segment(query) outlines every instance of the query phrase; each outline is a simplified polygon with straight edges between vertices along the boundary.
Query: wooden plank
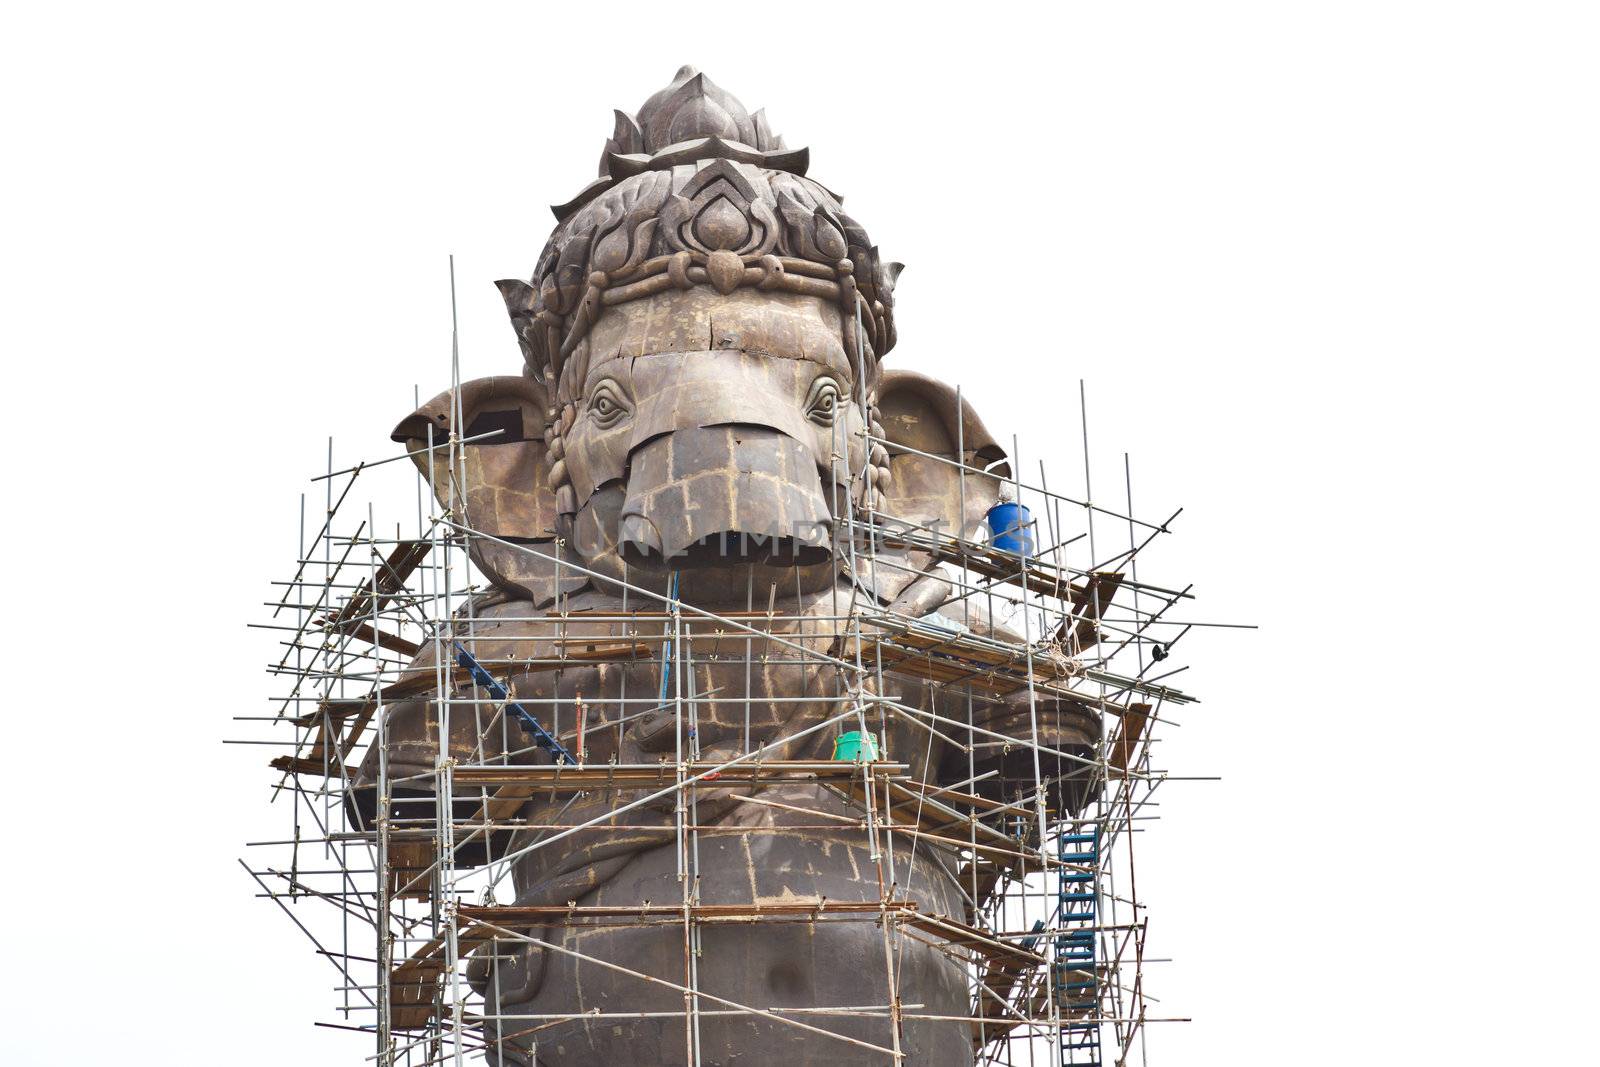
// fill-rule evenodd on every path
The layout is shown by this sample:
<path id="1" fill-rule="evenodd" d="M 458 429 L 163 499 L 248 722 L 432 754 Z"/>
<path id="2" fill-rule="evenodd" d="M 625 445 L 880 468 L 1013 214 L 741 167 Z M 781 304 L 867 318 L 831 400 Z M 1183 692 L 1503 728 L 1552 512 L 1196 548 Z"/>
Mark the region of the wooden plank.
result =
<path id="1" fill-rule="evenodd" d="M 1074 589 L 1070 602 L 1077 620 L 1072 629 L 1068 645 L 1069 652 L 1075 656 L 1099 642 L 1098 622 L 1111 603 L 1124 577 L 1120 572 L 1097 572 L 1079 589 Z M 1067 629 L 1067 620 L 1063 620 L 1062 631 Z"/>
<path id="2" fill-rule="evenodd" d="M 1138 753 L 1146 728 L 1151 717 L 1152 706 L 1148 704 L 1130 704 L 1123 713 L 1115 739 L 1112 743 L 1108 761 L 1115 773 L 1112 777 L 1125 777 Z"/>
<path id="3" fill-rule="evenodd" d="M 1012 1008 L 1026 1014 L 1026 1003 L 1018 1004 L 1018 993 L 1028 994 L 1028 978 L 1038 972 L 1037 966 L 1010 956 L 989 960 L 980 974 L 981 984 L 978 988 L 971 1013 L 976 1018 L 971 1023 L 974 1047 L 979 1048 L 996 1037 L 998 1022 L 1007 1032 L 1017 1024 L 1017 1020 L 1007 1009 Z"/>
<path id="4" fill-rule="evenodd" d="M 371 615 L 381 610 L 394 595 L 404 588 L 405 582 L 421 563 L 431 549 L 431 542 L 424 540 L 406 540 L 397 544 L 385 561 L 379 564 L 375 578 L 364 581 L 344 606 L 326 620 L 327 627 L 334 628 Z M 376 604 L 374 604 L 374 583 L 376 587 Z"/>
<path id="5" fill-rule="evenodd" d="M 426 900 L 430 895 L 430 878 L 419 878 L 432 864 L 436 846 L 436 842 L 425 840 L 392 840 L 389 847 L 389 863 L 390 893 L 403 898 Z"/>
<path id="6" fill-rule="evenodd" d="M 908 535 L 886 535 L 878 543 L 889 547 L 927 553 L 943 561 L 995 580 L 1020 586 L 1025 583 L 1030 592 L 1059 596 L 1068 595 L 1074 587 L 1072 579 L 1066 572 L 1035 557 L 1025 558 L 971 542 L 921 531 Z"/>
<path id="7" fill-rule="evenodd" d="M 393 634 L 377 630 L 364 621 L 344 624 L 334 631 L 382 648 L 415 658 L 422 650 L 423 646 Z"/>
<path id="8" fill-rule="evenodd" d="M 894 824 L 912 827 L 929 835 L 951 837 L 964 843 L 968 833 L 975 833 L 980 844 L 1015 848 L 1014 839 L 977 820 L 934 799 L 929 795 L 909 787 L 920 783 L 905 781 L 890 781 L 880 784 L 874 781 L 874 806 Z M 867 801 L 864 785 L 858 778 L 850 780 L 846 790 L 851 799 L 865 808 Z M 889 795 L 887 811 L 883 794 L 886 789 Z"/>
<path id="9" fill-rule="evenodd" d="M 995 891 L 1002 877 L 1020 878 L 1044 871 L 1044 865 L 1038 858 L 1025 855 L 1019 850 L 1018 854 L 997 860 L 984 857 L 965 864 L 958 872 L 958 882 L 965 889 L 976 884 L 975 900 L 980 909 Z M 1021 850 L 1037 848 L 1038 834 L 1037 822 L 1031 821 L 1024 824 L 1026 835 L 1020 846 Z M 1018 848 L 1018 842 L 1013 838 L 1011 847 Z"/>
<path id="10" fill-rule="evenodd" d="M 1011 1008 L 1021 1015 L 1021 1019 L 1002 1009 L 990 998 L 987 1007 L 993 1010 L 981 1013 L 993 1020 L 987 1022 L 971 1021 L 974 1052 L 981 1052 L 983 1047 L 1001 1040 L 1017 1028 L 1029 1025 L 1026 1020 L 1043 1018 L 1047 1010 L 1047 999 L 1051 986 L 1043 970 L 1035 969 L 1031 972 L 1024 971 L 1020 988 L 1013 987 Z"/>
<path id="11" fill-rule="evenodd" d="M 1048 963 L 1048 958 L 1019 945 L 996 938 L 986 931 L 947 917 L 913 913 L 905 917 L 906 924 L 942 938 L 949 944 L 964 948 L 985 959 L 1011 958 L 1026 966 L 1036 966 Z"/>
<path id="12" fill-rule="evenodd" d="M 504 785 L 499 787 L 490 799 L 475 814 L 469 823 L 496 822 L 512 817 L 530 799 L 539 791 L 538 787 L 530 785 Z"/>
<path id="13" fill-rule="evenodd" d="M 877 652 L 885 669 L 952 685 L 970 684 L 976 689 L 1003 696 L 1021 691 L 1028 686 L 1027 657 L 1025 650 L 1018 646 L 1005 657 L 994 651 L 945 640 L 937 655 L 912 641 L 907 644 L 903 634 L 891 633 L 880 639 Z M 1077 702 L 1092 708 L 1107 706 L 1098 696 L 1074 689 L 1065 683 L 1080 676 L 1059 659 L 1036 650 L 1033 658 L 1033 684 L 1035 689 L 1046 696 Z M 895 621 L 884 617 L 879 620 L 868 620 L 878 625 L 893 626 Z"/>
<path id="14" fill-rule="evenodd" d="M 270 761 L 271 768 L 287 773 L 337 776 L 340 770 L 336 761 L 325 767 L 323 759 L 291 756 L 284 755 L 275 758 Z"/>
<path id="15" fill-rule="evenodd" d="M 1031 818 L 1035 815 L 1034 809 L 1019 805 L 997 801 L 977 795 L 914 780 L 908 780 L 900 784 L 908 788 L 913 789 L 944 801 L 979 809 L 991 814 L 1001 813 L 1016 814 Z"/>
<path id="16" fill-rule="evenodd" d="M 341 742 L 347 763 L 349 758 L 353 753 L 366 727 L 369 723 L 376 709 L 376 704 L 368 707 L 364 707 L 356 716 L 348 733 Z"/>

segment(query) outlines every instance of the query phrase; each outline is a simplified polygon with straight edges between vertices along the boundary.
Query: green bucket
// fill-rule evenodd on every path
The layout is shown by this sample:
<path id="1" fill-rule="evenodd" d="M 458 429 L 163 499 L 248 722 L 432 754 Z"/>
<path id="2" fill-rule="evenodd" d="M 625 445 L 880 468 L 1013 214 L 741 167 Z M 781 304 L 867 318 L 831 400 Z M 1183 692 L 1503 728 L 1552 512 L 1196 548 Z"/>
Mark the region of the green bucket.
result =
<path id="1" fill-rule="evenodd" d="M 875 734 L 863 734 L 858 731 L 851 731 L 836 737 L 832 759 L 839 761 L 877 761 L 880 757 L 878 740 Z"/>

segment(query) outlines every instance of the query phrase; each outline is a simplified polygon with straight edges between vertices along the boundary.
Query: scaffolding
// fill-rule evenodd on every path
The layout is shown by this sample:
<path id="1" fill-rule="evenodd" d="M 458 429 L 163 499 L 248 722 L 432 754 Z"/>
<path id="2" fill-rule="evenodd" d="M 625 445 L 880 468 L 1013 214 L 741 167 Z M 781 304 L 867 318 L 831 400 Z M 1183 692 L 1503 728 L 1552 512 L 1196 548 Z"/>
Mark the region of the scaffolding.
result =
<path id="1" fill-rule="evenodd" d="M 462 509 L 419 494 L 410 536 L 353 503 L 353 487 L 399 455 L 334 471 L 332 443 L 317 486 L 326 517 L 308 532 L 304 496 L 295 568 L 267 604 L 281 649 L 268 669 L 283 684 L 269 715 L 241 717 L 283 750 L 271 760 L 273 800 L 288 810 L 289 834 L 251 844 L 243 868 L 339 976 L 327 1026 L 366 1035 L 365 1058 L 386 1067 L 450 1063 L 532 1047 L 576 1021 L 629 1026 L 648 1018 L 682 1022 L 682 1063 L 700 1064 L 699 1029 L 706 1018 L 743 1014 L 902 1063 L 904 1026 L 919 1019 L 961 1024 L 975 1064 L 1143 1064 L 1145 1027 L 1163 1020 L 1146 991 L 1145 912 L 1135 877 L 1136 839 L 1157 815 L 1151 796 L 1174 776 L 1152 760 L 1162 727 L 1193 698 L 1170 684 L 1172 648 L 1198 623 L 1171 615 L 1193 592 L 1141 581 L 1138 568 L 1172 523 L 1135 518 L 1127 457 L 1119 507 L 1094 503 L 1082 392 L 1084 488 L 1075 498 L 1024 479 L 1013 442 L 1010 485 L 1043 549 L 1005 552 L 985 530 L 942 531 L 840 501 L 832 534 L 835 563 L 854 572 L 902 565 L 908 551 L 931 557 L 953 590 L 953 610 L 911 618 L 866 595 L 840 602 L 831 613 L 781 613 L 773 596 L 719 614 L 641 584 L 606 580 L 623 595 L 622 611 L 573 610 L 558 587 L 550 607 L 495 618 L 523 627 L 532 655 L 483 653 L 478 613 L 493 590 L 468 558 L 475 541 L 496 539 L 462 521 Z M 832 831 L 859 832 L 877 865 L 870 899 L 707 904 L 698 897 L 702 843 L 726 829 L 698 816 L 700 799 L 713 788 L 745 805 L 794 808 L 763 793 L 776 785 L 808 787 L 849 804 L 855 817 L 811 813 Z M 705 990 L 704 931 L 725 924 L 870 924 L 883 945 L 885 994 L 877 1003 L 803 1008 L 740 1001 Z M 666 802 L 681 897 L 664 903 L 533 906 L 498 903 L 516 860 L 579 835 L 664 830 L 627 817 Z M 563 1015 L 515 1013 L 498 1001 L 497 960 L 528 944 L 681 996 L 676 1012 L 622 1005 Z M 779 661 L 816 665 L 842 681 L 800 725 L 765 739 L 750 727 L 750 666 Z M 550 930 L 663 926 L 682 932 L 682 970 L 656 975 L 564 945 Z M 965 1014 L 938 1014 L 899 995 L 896 952 L 914 940 L 960 962 L 969 987 Z M 647 665 L 655 680 L 648 692 L 527 698 L 506 679 L 611 664 Z M 409 699 L 436 707 L 438 747 L 427 773 L 397 773 L 388 760 L 386 710 Z M 923 850 L 958 873 L 962 912 L 932 915 L 904 893 L 895 876 Z M 591 759 L 595 735 L 664 715 L 674 746 L 655 763 Z M 875 746 L 892 735 L 940 743 L 975 767 L 986 753 L 1019 754 L 1007 768 L 940 782 L 909 754 Z M 1069 750 L 1039 743 L 1044 701 L 1089 709 L 1099 726 L 1092 744 Z M 745 705 L 741 747 L 712 759 L 701 752 L 697 725 L 713 705 Z M 452 493 L 465 493 L 467 437 L 452 431 L 424 456 L 449 470 Z M 861 745 L 830 760 L 783 758 L 800 739 L 853 732 Z M 1006 732 L 977 725 L 972 701 L 1010 697 L 1029 712 Z M 885 677 L 935 686 L 947 697 L 941 712 L 896 698 Z M 702 665 L 745 665 L 745 691 L 701 691 Z M 500 542 L 511 551 L 551 555 L 558 570 L 589 574 L 563 545 Z M 539 816 L 578 798 L 601 804 L 599 815 L 577 822 Z M 474 759 L 453 757 L 445 741 L 468 719 L 479 741 Z M 871 1042 L 830 1029 L 838 1018 L 882 1020 Z M 979 477 L 959 447 L 956 456 L 924 456 Z M 907 447 L 867 435 L 895 456 Z M 474 958 L 490 977 L 469 982 Z"/>

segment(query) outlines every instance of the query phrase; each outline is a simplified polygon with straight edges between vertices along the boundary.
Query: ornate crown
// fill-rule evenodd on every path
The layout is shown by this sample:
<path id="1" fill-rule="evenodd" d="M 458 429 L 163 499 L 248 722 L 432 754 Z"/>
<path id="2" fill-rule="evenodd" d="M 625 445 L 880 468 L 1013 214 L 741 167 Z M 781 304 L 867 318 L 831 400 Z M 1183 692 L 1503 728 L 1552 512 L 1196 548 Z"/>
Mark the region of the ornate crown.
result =
<path id="1" fill-rule="evenodd" d="M 602 154 L 599 178 L 566 204 L 552 208 L 559 221 L 538 262 L 531 282 L 499 281 L 531 375 L 556 386 L 568 356 L 606 308 L 675 288 L 709 285 L 725 295 L 742 285 L 814 295 L 839 301 L 847 351 L 855 352 L 859 317 L 862 349 L 869 359 L 879 359 L 894 346 L 893 287 L 902 265 L 882 261 L 863 228 L 842 212 L 842 199 L 806 176 L 808 149 L 789 150 L 769 129 L 762 110 L 750 115 L 739 101 L 687 65 L 631 117 L 617 111 L 615 129 Z"/>

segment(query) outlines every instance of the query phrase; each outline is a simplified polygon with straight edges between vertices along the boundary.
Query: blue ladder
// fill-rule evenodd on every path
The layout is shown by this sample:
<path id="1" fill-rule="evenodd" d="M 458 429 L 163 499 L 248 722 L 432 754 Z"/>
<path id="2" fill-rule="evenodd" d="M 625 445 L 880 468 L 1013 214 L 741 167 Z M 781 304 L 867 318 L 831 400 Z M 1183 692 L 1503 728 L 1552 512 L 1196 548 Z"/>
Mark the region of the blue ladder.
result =
<path id="1" fill-rule="evenodd" d="M 577 760 L 520 704 L 510 700 L 510 693 L 458 642 L 452 642 L 458 664 L 468 670 L 476 684 L 486 689 L 496 700 L 504 702 L 505 710 L 537 746 L 552 755 L 557 763 L 577 764 Z"/>
<path id="2" fill-rule="evenodd" d="M 1061 1064 L 1071 1067 L 1100 1067 L 1100 1039 L 1097 952 L 1095 871 L 1059 871 L 1057 913 L 1059 933 L 1054 937 L 1053 991 L 1061 1020 Z M 1099 857 L 1099 830 L 1089 833 L 1062 834 L 1057 848 L 1060 861 L 1097 868 Z"/>

